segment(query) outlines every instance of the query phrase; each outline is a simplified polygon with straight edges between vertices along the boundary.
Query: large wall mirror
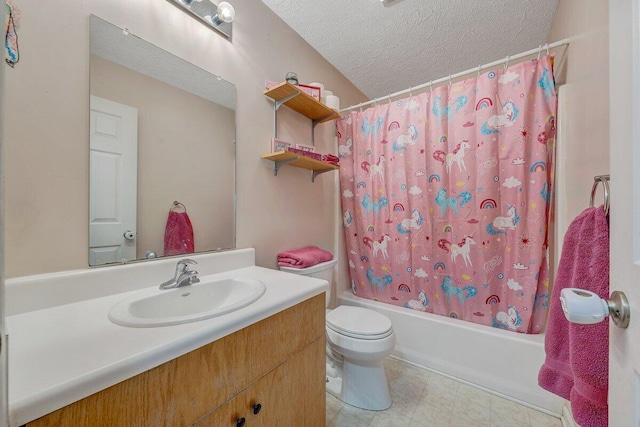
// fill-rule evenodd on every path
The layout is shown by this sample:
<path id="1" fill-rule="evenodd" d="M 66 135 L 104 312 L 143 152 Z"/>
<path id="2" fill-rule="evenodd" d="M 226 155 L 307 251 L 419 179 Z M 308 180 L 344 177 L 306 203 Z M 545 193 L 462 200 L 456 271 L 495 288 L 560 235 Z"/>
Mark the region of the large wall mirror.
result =
<path id="1" fill-rule="evenodd" d="M 235 248 L 235 125 L 236 91 L 234 85 L 147 42 L 95 16 L 90 17 L 91 46 L 90 69 L 90 173 L 89 264 L 93 266 L 119 263 L 165 256 Z"/>

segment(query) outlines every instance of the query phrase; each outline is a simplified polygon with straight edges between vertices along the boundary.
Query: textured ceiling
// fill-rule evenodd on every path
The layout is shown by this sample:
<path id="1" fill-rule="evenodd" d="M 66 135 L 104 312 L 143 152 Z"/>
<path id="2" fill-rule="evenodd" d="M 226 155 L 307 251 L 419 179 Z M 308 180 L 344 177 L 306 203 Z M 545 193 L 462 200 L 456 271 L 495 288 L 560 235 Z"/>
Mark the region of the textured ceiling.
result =
<path id="1" fill-rule="evenodd" d="M 385 8 L 379 0 L 261 0 L 364 93 L 371 98 L 382 96 L 468 69 L 537 47 L 546 43 L 558 0 L 401 0 Z"/>

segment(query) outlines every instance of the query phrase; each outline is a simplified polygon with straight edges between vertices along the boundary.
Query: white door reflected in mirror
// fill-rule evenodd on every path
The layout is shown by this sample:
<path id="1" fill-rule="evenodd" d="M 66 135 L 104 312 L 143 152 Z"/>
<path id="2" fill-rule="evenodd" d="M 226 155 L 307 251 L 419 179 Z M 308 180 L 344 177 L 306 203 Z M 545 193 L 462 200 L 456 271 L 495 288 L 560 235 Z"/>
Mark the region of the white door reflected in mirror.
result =
<path id="1" fill-rule="evenodd" d="M 136 259 L 136 247 L 135 236 L 136 222 L 137 188 L 138 109 L 95 96 L 91 96 L 90 116 L 90 235 L 89 256 L 91 265 L 105 264 Z"/>

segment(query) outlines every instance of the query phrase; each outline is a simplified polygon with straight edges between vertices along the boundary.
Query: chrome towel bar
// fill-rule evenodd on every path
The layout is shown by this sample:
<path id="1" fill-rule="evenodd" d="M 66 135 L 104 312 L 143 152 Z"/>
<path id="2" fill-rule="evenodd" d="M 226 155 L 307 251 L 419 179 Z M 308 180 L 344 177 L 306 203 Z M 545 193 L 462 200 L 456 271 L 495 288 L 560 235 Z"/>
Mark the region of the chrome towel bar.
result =
<path id="1" fill-rule="evenodd" d="M 602 183 L 603 187 L 604 195 L 604 211 L 606 216 L 608 217 L 610 208 L 610 196 L 609 185 L 610 175 L 600 175 L 594 176 L 594 181 L 591 192 L 590 198 L 590 202 L 589 206 L 594 208 L 594 200 L 595 196 L 599 183 Z"/>

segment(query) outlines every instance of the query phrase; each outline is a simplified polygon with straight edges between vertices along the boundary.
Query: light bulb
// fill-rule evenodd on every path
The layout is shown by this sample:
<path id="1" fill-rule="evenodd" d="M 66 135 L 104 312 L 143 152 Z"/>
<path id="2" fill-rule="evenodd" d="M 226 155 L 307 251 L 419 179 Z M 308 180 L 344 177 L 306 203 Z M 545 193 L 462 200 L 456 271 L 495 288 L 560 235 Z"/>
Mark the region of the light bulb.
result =
<path id="1" fill-rule="evenodd" d="M 230 3 L 226 2 L 222 2 L 218 5 L 216 17 L 217 19 L 223 22 L 229 23 L 233 21 L 235 17 L 235 11 L 233 7 Z"/>

